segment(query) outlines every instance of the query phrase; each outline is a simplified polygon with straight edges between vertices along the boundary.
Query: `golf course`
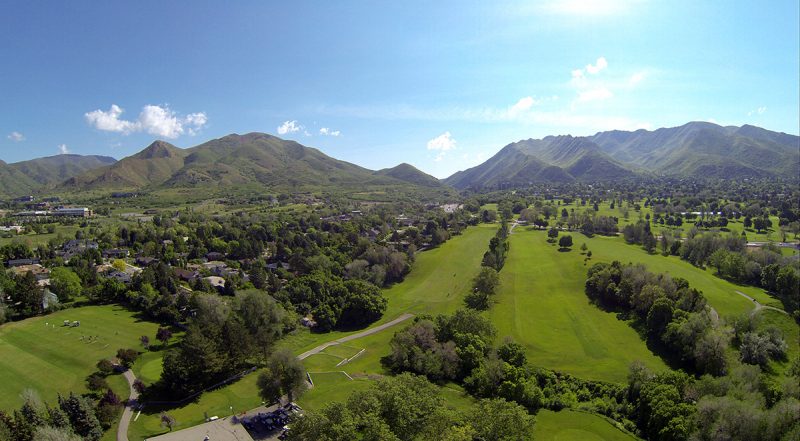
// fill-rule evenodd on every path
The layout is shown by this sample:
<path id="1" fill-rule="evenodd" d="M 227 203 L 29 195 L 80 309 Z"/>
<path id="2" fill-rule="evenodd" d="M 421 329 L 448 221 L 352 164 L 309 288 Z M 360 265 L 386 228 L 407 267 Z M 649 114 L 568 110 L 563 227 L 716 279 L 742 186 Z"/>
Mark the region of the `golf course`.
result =
<path id="1" fill-rule="evenodd" d="M 120 306 L 90 306 L 64 310 L 45 316 L 0 325 L 0 406 L 1 410 L 11 410 L 19 407 L 22 403 L 20 396 L 24 389 L 31 389 L 37 392 L 43 400 L 54 404 L 58 393 L 86 392 L 85 378 L 95 370 L 95 364 L 102 358 L 114 357 L 118 348 L 140 348 L 139 337 L 143 335 L 155 336 L 157 324 L 138 319 L 135 314 L 121 307 Z M 80 327 L 64 326 L 64 320 L 79 321 Z"/>

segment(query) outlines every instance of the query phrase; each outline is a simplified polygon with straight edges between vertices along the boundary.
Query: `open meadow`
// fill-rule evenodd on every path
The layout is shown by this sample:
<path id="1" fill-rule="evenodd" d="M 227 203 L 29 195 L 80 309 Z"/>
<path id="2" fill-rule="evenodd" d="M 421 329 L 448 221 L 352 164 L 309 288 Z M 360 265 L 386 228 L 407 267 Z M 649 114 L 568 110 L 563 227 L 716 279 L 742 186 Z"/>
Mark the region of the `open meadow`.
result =
<path id="1" fill-rule="evenodd" d="M 60 311 L 46 316 L 32 318 L 0 326 L 0 405 L 0 409 L 10 411 L 21 406 L 20 392 L 28 388 L 37 391 L 44 401 L 54 403 L 58 393 L 85 392 L 85 378 L 94 371 L 98 359 L 114 357 L 118 348 L 140 348 L 139 339 L 141 335 L 154 336 L 159 325 L 138 319 L 134 313 L 118 306 L 89 306 Z M 63 320 L 80 321 L 80 327 L 63 327 Z"/>

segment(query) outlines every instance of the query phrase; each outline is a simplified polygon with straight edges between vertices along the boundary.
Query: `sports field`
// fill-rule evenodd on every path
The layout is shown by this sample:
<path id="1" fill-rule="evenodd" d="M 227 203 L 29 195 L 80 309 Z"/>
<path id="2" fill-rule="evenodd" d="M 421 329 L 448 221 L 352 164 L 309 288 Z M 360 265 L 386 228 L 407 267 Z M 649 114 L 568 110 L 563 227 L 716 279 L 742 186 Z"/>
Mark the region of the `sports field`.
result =
<path id="1" fill-rule="evenodd" d="M 564 410 L 557 412 L 542 409 L 537 415 L 536 425 L 534 431 L 536 441 L 630 441 L 637 440 L 637 437 L 614 426 L 612 422 L 601 416 L 583 412 Z"/>
<path id="2" fill-rule="evenodd" d="M 579 251 L 560 252 L 548 243 L 544 232 L 516 228 L 510 238 L 510 252 L 500 276 L 501 284 L 489 314 L 498 331 L 499 338 L 510 335 L 526 348 L 529 361 L 534 365 L 566 372 L 582 378 L 624 383 L 630 362 L 641 360 L 653 370 L 668 369 L 663 361 L 651 352 L 634 329 L 611 313 L 605 312 L 590 303 L 584 292 L 586 269 Z"/>
<path id="3" fill-rule="evenodd" d="M 158 325 L 138 319 L 133 313 L 119 306 L 89 306 L 60 311 L 46 316 L 32 318 L 0 326 L 0 409 L 9 411 L 22 405 L 19 396 L 23 389 L 30 388 L 36 390 L 44 400 L 53 403 L 58 393 L 85 392 L 85 377 L 95 371 L 95 365 L 99 359 L 113 357 L 119 348 L 140 348 L 139 339 L 141 335 L 155 336 Z M 80 327 L 63 327 L 63 320 L 80 321 Z"/>

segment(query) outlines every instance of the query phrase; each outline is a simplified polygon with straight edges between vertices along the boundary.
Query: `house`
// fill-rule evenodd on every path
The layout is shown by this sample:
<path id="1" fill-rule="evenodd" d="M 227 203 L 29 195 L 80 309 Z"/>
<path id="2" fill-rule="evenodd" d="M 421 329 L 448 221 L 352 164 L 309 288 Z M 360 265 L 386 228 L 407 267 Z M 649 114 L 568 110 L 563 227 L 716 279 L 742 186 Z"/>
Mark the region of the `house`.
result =
<path id="1" fill-rule="evenodd" d="M 157 259 L 152 257 L 138 256 L 135 260 L 136 265 L 143 267 L 149 266 L 149 265 L 157 261 Z"/>
<path id="2" fill-rule="evenodd" d="M 37 281 L 48 279 L 50 274 L 50 270 L 37 263 L 33 263 L 35 264 L 19 265 L 15 266 L 11 268 L 11 272 L 12 272 L 16 275 L 23 275 L 29 272 L 33 273 Z"/>
<path id="3" fill-rule="evenodd" d="M 10 267 L 17 267 L 22 266 L 39 264 L 41 260 L 37 259 L 13 259 L 7 261 L 7 266 Z"/>
<path id="4" fill-rule="evenodd" d="M 207 253 L 205 257 L 206 257 L 207 261 L 211 262 L 212 261 L 219 261 L 224 259 L 225 258 L 225 254 L 217 252 L 211 252 Z"/>
<path id="5" fill-rule="evenodd" d="M 80 250 L 82 251 L 86 249 L 98 249 L 99 245 L 97 242 L 86 240 L 73 239 L 66 242 L 62 247 L 65 250 Z"/>
<path id="6" fill-rule="evenodd" d="M 120 271 L 116 270 L 113 270 L 106 275 L 108 276 L 106 277 L 115 279 L 125 284 L 130 284 L 132 279 L 131 275 L 125 272 Z"/>
<path id="7" fill-rule="evenodd" d="M 318 324 L 310 317 L 305 317 L 300 320 L 302 325 L 306 327 L 311 328 L 315 327 Z"/>
<path id="8" fill-rule="evenodd" d="M 174 268 L 175 273 L 178 278 L 187 282 L 192 282 L 200 277 L 199 271 L 195 270 L 186 269 L 178 268 Z"/>
<path id="9" fill-rule="evenodd" d="M 209 276 L 202 279 L 207 282 L 213 287 L 219 290 L 220 290 L 224 289 L 225 285 L 226 282 L 224 278 L 216 276 Z"/>
<path id="10" fill-rule="evenodd" d="M 110 259 L 123 259 L 129 257 L 130 253 L 128 249 L 107 249 L 109 250 L 104 250 L 102 254 L 103 258 Z"/>
<path id="11" fill-rule="evenodd" d="M 11 225 L 13 226 L 0 226 L 0 232 L 9 232 L 13 231 L 19 234 L 24 230 L 24 226 L 15 225 Z"/>
<path id="12" fill-rule="evenodd" d="M 55 210 L 51 213 L 55 216 L 70 217 L 91 217 L 93 214 L 92 210 L 85 207 L 63 207 Z"/>

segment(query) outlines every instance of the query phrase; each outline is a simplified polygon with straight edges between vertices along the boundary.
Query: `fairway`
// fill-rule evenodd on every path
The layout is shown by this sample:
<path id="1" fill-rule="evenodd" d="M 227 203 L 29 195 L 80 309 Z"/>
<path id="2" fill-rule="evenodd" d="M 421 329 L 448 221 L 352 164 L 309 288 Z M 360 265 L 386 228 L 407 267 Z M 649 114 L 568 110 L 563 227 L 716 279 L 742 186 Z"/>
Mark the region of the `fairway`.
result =
<path id="1" fill-rule="evenodd" d="M 534 433 L 536 441 L 632 441 L 638 438 L 614 426 L 612 422 L 601 416 L 582 412 L 567 410 L 557 412 L 542 410 L 537 415 Z"/>
<path id="2" fill-rule="evenodd" d="M 19 395 L 25 388 L 35 389 L 46 402 L 55 403 L 57 393 L 85 392 L 85 377 L 95 370 L 95 365 L 100 358 L 112 358 L 120 347 L 140 349 L 139 340 L 140 335 L 154 336 L 159 325 L 137 319 L 132 312 L 118 306 L 89 306 L 60 311 L 49 315 L 7 324 L 0 326 L 0 410 L 13 410 L 22 404 Z M 63 320 L 80 321 L 80 327 L 66 327 L 62 326 Z M 81 336 L 97 336 L 90 344 L 87 339 L 81 340 Z"/>
<path id="3" fill-rule="evenodd" d="M 404 281 L 384 290 L 383 293 L 388 301 L 387 309 L 382 318 L 372 326 L 393 320 L 404 313 L 423 314 L 437 314 L 450 313 L 463 306 L 463 297 L 471 290 L 472 280 L 479 271 L 483 254 L 488 248 L 489 242 L 498 229 L 499 224 L 483 224 L 467 228 L 461 235 L 454 237 L 439 247 L 418 253 L 411 271 Z M 326 342 L 354 333 L 359 331 L 341 332 L 337 331 L 321 334 L 314 334 L 304 329 L 296 334 L 288 337 L 279 344 L 298 354 Z"/>
<path id="4" fill-rule="evenodd" d="M 735 315 L 752 310 L 753 306 L 752 302 L 734 292 L 740 291 L 756 299 L 763 304 L 782 308 L 781 302 L 768 295 L 763 289 L 750 286 L 737 285 L 715 276 L 712 270 L 706 270 L 698 268 L 675 256 L 662 256 L 658 254 L 648 254 L 641 246 L 628 244 L 620 237 L 613 237 L 595 236 L 589 239 L 579 233 L 572 233 L 577 248 L 584 242 L 593 253 L 592 262 L 602 261 L 607 262 L 618 260 L 623 263 L 641 263 L 647 266 L 649 271 L 657 273 L 668 273 L 673 277 L 681 277 L 689 281 L 690 286 L 703 292 L 710 305 L 714 307 L 722 317 Z M 577 249 L 572 252 L 577 253 Z"/>
<path id="5" fill-rule="evenodd" d="M 582 255 L 577 251 L 561 252 L 546 242 L 546 233 L 516 228 L 510 238 L 510 252 L 501 274 L 501 286 L 489 314 L 498 331 L 499 338 L 509 335 L 526 348 L 529 361 L 534 365 L 569 373 L 582 378 L 625 383 L 629 364 L 639 359 L 655 371 L 667 369 L 665 363 L 650 351 L 635 330 L 626 323 L 617 319 L 615 314 L 602 311 L 590 303 L 584 292 L 586 273 Z"/>

